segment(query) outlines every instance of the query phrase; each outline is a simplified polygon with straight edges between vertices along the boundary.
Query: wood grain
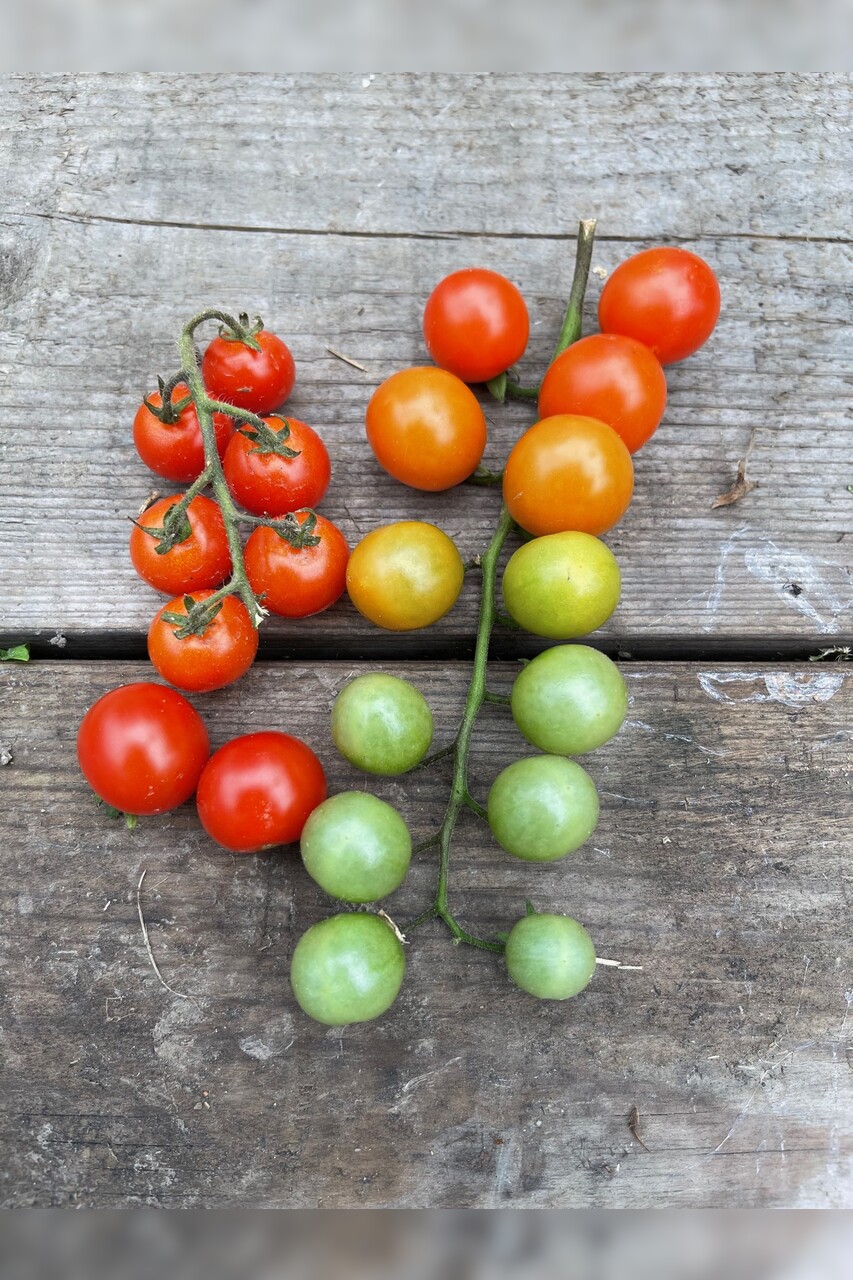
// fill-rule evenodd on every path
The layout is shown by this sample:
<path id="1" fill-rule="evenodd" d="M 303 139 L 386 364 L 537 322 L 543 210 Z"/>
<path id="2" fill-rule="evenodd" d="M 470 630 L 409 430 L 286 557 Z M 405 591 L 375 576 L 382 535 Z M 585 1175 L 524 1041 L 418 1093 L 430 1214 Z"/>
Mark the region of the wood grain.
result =
<path id="1" fill-rule="evenodd" d="M 407 983 L 393 1012 L 375 1024 L 329 1033 L 303 1018 L 288 992 L 288 961 L 296 936 L 331 908 L 288 851 L 239 860 L 217 851 L 203 836 L 189 807 L 127 833 L 94 807 L 75 768 L 74 736 L 83 709 L 115 682 L 149 677 L 147 664 L 57 662 L 0 670 L 3 739 L 14 759 L 3 771 L 0 961 L 4 978 L 0 1010 L 0 1176 L 5 1204 L 628 1206 L 660 1205 L 849 1206 L 853 1185 L 850 899 L 850 676 L 844 667 L 625 664 L 633 705 L 619 738 L 585 760 L 603 796 L 601 825 L 588 845 L 563 864 L 526 869 L 500 853 L 473 816 L 459 828 L 452 892 L 462 918 L 483 933 L 504 927 L 523 911 L 524 898 L 578 915 L 592 931 L 600 955 L 642 965 L 642 972 L 599 971 L 585 995 L 568 1005 L 538 1004 L 508 985 L 495 958 L 456 947 L 432 924 L 412 936 Z M 198 700 L 216 743 L 251 728 L 274 727 L 305 735 L 320 751 L 334 791 L 365 782 L 335 755 L 328 734 L 328 706 L 359 664 L 259 664 L 238 688 Z M 417 682 L 434 706 L 439 744 L 451 736 L 468 680 L 464 664 L 388 665 Z M 498 769 L 526 750 L 504 709 L 489 707 L 476 734 L 471 785 L 481 798 Z M 409 779 L 376 781 L 375 790 L 399 806 L 420 838 L 439 820 L 446 781 L 439 766 Z M 435 869 L 427 853 L 387 906 L 400 921 L 426 904 Z M 191 998 L 178 1000 L 160 987 L 147 960 L 136 914 L 136 884 L 146 868 L 143 905 L 155 955 L 168 983 Z M 507 690 L 516 665 L 494 664 L 490 684 Z M 636 1105 L 645 1151 L 630 1135 L 627 1119 Z"/>
<path id="2" fill-rule="evenodd" d="M 609 538 L 625 573 L 623 604 L 599 640 L 611 649 L 651 655 L 804 653 L 851 637 L 849 448 L 851 356 L 847 336 L 853 264 L 844 211 L 851 203 L 848 76 L 376 77 L 217 77 L 150 76 L 7 78 L 0 85 L 6 127 L 0 137 L 0 171 L 7 176 L 0 222 L 0 528 L 1 640 L 66 636 L 70 653 L 139 653 L 156 599 L 132 574 L 124 546 L 126 522 L 157 484 L 134 455 L 128 432 L 138 397 L 174 360 L 175 334 L 186 316 L 208 302 L 260 311 L 292 342 L 300 373 L 291 409 L 317 426 L 330 446 L 336 473 L 324 510 L 353 540 L 378 523 L 405 517 L 431 519 L 455 535 L 465 556 L 482 548 L 497 496 L 464 487 L 437 498 L 405 490 L 380 473 L 363 439 L 363 414 L 372 387 L 397 368 L 424 360 L 419 324 L 425 293 L 443 273 L 476 260 L 503 270 L 522 285 L 534 318 L 527 370 L 542 369 L 560 321 L 576 217 L 597 213 L 601 237 L 595 262 L 605 273 L 635 248 L 659 239 L 690 242 L 720 273 L 725 307 L 718 331 L 702 353 L 670 371 L 670 401 L 663 427 L 637 459 L 636 497 L 627 517 Z M 345 603 L 309 627 L 273 623 L 267 630 L 267 654 L 460 654 L 471 641 L 474 604 L 470 593 L 436 630 L 384 643 Z M 498 465 L 530 414 L 523 406 L 491 407 L 488 461 Z M 729 487 L 754 431 L 750 475 L 760 486 L 733 508 L 710 511 L 711 501 Z M 367 365 L 363 375 L 327 353 L 328 344 Z M 599 279 L 594 276 L 588 312 L 592 324 Z"/>

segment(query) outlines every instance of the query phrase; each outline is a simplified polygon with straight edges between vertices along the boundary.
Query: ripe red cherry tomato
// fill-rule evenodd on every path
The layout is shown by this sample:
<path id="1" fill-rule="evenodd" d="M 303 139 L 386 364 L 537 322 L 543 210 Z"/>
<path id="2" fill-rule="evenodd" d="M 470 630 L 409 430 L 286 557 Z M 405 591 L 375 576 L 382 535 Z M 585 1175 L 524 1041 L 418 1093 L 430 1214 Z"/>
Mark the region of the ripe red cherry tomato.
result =
<path id="1" fill-rule="evenodd" d="M 252 333 L 261 349 L 257 352 L 234 337 L 216 336 L 205 351 L 202 363 L 202 374 L 205 385 L 212 398 L 264 416 L 284 404 L 291 393 L 295 379 L 295 368 L 292 356 L 286 344 L 274 334 L 261 329 Z"/>
<path id="2" fill-rule="evenodd" d="M 621 439 L 608 425 L 593 418 L 573 415 L 558 415 L 542 420 L 525 432 L 510 452 L 504 472 L 503 489 L 504 500 L 510 513 L 523 529 L 535 536 L 571 531 L 600 535 L 617 523 L 629 505 L 633 488 L 633 467 L 630 454 Z"/>
<path id="3" fill-rule="evenodd" d="M 258 596 L 263 595 L 263 605 L 273 613 L 287 618 L 302 618 L 324 611 L 339 599 L 346 587 L 346 571 L 349 554 L 347 542 L 337 526 L 317 514 L 310 533 L 320 539 L 319 544 L 297 547 L 271 528 L 263 526 L 256 529 L 249 538 L 244 553 L 246 571 L 253 590 Z M 295 518 L 301 528 L 310 520 L 312 512 L 297 512 Z"/>
<path id="4" fill-rule="evenodd" d="M 640 252 L 619 265 L 604 285 L 599 302 L 599 324 L 602 331 L 631 337 L 647 346 L 664 365 L 684 359 L 702 346 L 714 329 L 720 311 L 720 290 L 715 274 L 703 259 L 684 249 L 676 247 L 659 247 Z"/>
<path id="5" fill-rule="evenodd" d="M 134 525 L 130 537 L 130 554 L 133 565 L 140 577 L 155 589 L 173 596 L 194 590 L 218 587 L 231 573 L 232 563 L 224 522 L 218 505 L 208 497 L 198 496 L 190 502 L 185 515 L 191 530 L 190 536 L 161 554 L 158 549 L 163 543 L 145 529 L 162 530 L 167 513 L 179 502 L 182 495 L 160 499 L 145 510 Z"/>
<path id="6" fill-rule="evenodd" d="M 418 367 L 401 371 L 391 376 L 374 393 L 367 407 L 366 426 L 369 443 L 381 466 L 397 480 L 420 490 L 439 491 L 455 486 L 470 476 L 480 462 L 487 440 L 486 422 L 481 406 L 472 392 L 459 378 L 443 369 Z"/>
<path id="7" fill-rule="evenodd" d="M 209 754 L 209 738 L 202 719 L 181 694 L 157 684 L 145 682 L 118 687 L 102 696 L 86 713 L 78 730 L 77 749 L 81 770 L 93 791 L 107 804 L 128 815 L 162 814 L 185 802 L 193 794 Z"/>
<path id="8" fill-rule="evenodd" d="M 261 441 L 238 432 L 232 440 L 225 455 L 223 466 L 229 488 L 239 503 L 252 513 L 279 516 L 318 504 L 327 491 L 331 473 L 329 454 L 318 434 L 306 424 L 294 418 L 283 419 L 275 416 L 263 419 L 269 429 L 269 438 Z M 276 437 L 283 434 L 285 425 L 289 426 L 289 435 L 277 442 Z M 296 451 L 297 456 L 286 456 L 286 450 Z"/>
<path id="9" fill-rule="evenodd" d="M 636 452 L 652 435 L 660 423 L 666 404 L 666 379 L 659 361 L 649 349 L 633 339 L 616 334 L 595 334 L 574 343 L 557 358 L 546 372 L 539 394 L 540 419 L 559 414 L 583 415 L 604 421 L 619 435 L 631 453 Z"/>
<path id="10" fill-rule="evenodd" d="M 136 412 L 133 428 L 134 443 L 141 460 L 155 473 L 173 482 L 186 484 L 196 479 L 204 469 L 204 447 L 201 429 L 194 406 L 190 403 L 177 417 L 177 422 L 164 423 L 143 403 Z M 213 420 L 218 452 L 221 459 L 234 433 L 234 423 L 230 417 L 222 413 L 214 413 Z M 188 396 L 187 387 L 180 385 L 172 392 L 171 401 L 174 406 Z M 154 392 L 146 398 L 157 408 L 162 407 L 162 399 L 159 392 Z"/>
<path id="11" fill-rule="evenodd" d="M 258 634 L 242 601 L 233 595 L 223 598 L 219 611 L 203 633 L 179 639 L 176 635 L 178 624 L 167 620 L 164 615 L 187 616 L 186 600 L 203 601 L 212 595 L 213 591 L 196 591 L 189 597 L 178 597 L 165 604 L 154 617 L 148 632 L 148 654 L 155 668 L 163 678 L 179 688 L 192 692 L 208 692 L 232 683 L 248 670 L 255 658 L 258 646 Z"/>
<path id="12" fill-rule="evenodd" d="M 203 773 L 198 786 L 197 803 L 200 820 L 207 833 L 222 846 L 234 852 L 249 853 L 297 841 L 310 814 L 326 798 L 327 786 L 323 768 L 313 751 L 298 738 L 279 732 L 260 732 L 235 738 L 214 753 Z"/>
<path id="13" fill-rule="evenodd" d="M 503 276 L 488 269 L 473 268 L 455 272 L 445 278 L 435 287 L 426 304 L 423 327 L 427 348 L 435 363 L 465 381 L 473 383 L 486 382 L 511 367 L 524 354 L 529 334 L 529 319 L 525 302 L 516 286 Z"/>

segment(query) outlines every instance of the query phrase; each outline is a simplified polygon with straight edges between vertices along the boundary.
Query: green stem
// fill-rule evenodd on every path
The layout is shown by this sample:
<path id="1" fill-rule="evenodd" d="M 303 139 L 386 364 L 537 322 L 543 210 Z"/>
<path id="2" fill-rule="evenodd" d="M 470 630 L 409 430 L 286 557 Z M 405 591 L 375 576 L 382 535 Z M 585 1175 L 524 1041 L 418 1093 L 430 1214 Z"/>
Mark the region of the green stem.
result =
<path id="1" fill-rule="evenodd" d="M 507 398 L 529 401 L 538 400 L 540 387 L 527 387 L 508 381 L 506 387 L 505 394 Z"/>
<path id="2" fill-rule="evenodd" d="M 565 316 L 551 363 L 568 347 L 580 338 L 582 331 L 582 319 L 583 305 L 590 267 L 595 235 L 596 219 L 580 221 L 576 245 L 576 258 L 573 278 Z"/>
<path id="3" fill-rule="evenodd" d="M 510 696 L 497 694 L 489 691 L 486 691 L 484 695 L 484 701 L 493 704 L 507 706 L 511 705 L 511 700 Z"/>

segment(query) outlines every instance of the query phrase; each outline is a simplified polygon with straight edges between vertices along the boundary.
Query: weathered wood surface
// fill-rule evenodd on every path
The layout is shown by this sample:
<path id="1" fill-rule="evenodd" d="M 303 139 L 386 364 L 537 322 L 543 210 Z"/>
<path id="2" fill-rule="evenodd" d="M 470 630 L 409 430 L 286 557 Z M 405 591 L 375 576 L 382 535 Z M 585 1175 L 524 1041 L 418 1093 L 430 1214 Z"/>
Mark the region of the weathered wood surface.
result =
<path id="1" fill-rule="evenodd" d="M 196 308 L 211 303 L 260 311 L 292 341 L 300 376 L 290 407 L 321 429 L 336 468 L 325 510 L 353 540 L 375 524 L 401 517 L 427 517 L 457 536 L 464 555 L 481 549 L 496 495 L 463 488 L 437 498 L 405 490 L 380 473 L 362 438 L 363 413 L 371 388 L 394 369 L 425 359 L 418 325 L 426 291 L 447 270 L 478 261 L 502 269 L 522 285 L 534 315 L 528 369 L 542 368 L 559 324 L 577 216 L 599 216 L 598 266 L 607 271 L 636 247 L 662 240 L 684 241 L 709 258 L 720 274 L 725 306 L 718 331 L 701 354 L 672 371 L 666 423 L 637 460 L 636 498 L 610 541 L 624 569 L 624 602 L 601 636 L 611 648 L 650 654 L 807 652 L 820 644 L 850 641 L 850 412 L 850 77 L 841 76 L 214 77 L 150 76 L 9 78 L 0 83 L 2 203 L 0 215 L 0 570 L 3 638 L 68 636 L 69 652 L 138 652 L 156 600 L 134 577 L 125 551 L 126 523 L 154 487 L 130 444 L 131 414 L 155 373 L 172 368 L 177 327 Z M 344 603 L 310 627 L 272 623 L 266 652 L 379 653 L 379 638 Z M 433 631 L 388 642 L 384 653 L 459 652 L 473 632 L 472 593 Z M 750 475 L 760 486 L 737 506 L 711 512 L 710 501 L 729 486 L 754 430 Z M 498 464 L 530 411 L 493 407 L 488 459 Z M 363 375 L 326 353 L 328 343 L 368 366 Z M 600 280 L 592 277 L 590 321 Z"/>
<path id="2" fill-rule="evenodd" d="M 302 1017 L 288 990 L 288 960 L 298 933 L 331 908 L 289 851 L 236 860 L 210 846 L 189 807 L 127 833 L 94 807 L 75 768 L 74 733 L 85 706 L 118 681 L 149 677 L 147 665 L 77 662 L 0 669 L 2 740 L 14 757 L 2 773 L 0 1177 L 6 1204 L 311 1205 L 850 1205 L 853 1194 L 853 976 L 850 945 L 851 677 L 844 667 L 626 664 L 633 701 L 628 725 L 615 741 L 585 760 L 602 793 L 602 823 L 587 847 L 563 864 L 528 869 L 501 854 L 473 816 L 462 821 L 452 878 L 461 917 L 483 932 L 503 927 L 523 911 L 524 898 L 575 913 L 588 924 L 601 955 L 643 965 L 642 972 L 599 971 L 585 995 L 567 1006 L 539 1004 L 508 986 L 494 957 L 453 946 L 432 924 L 412 936 L 407 983 L 395 1010 L 376 1024 L 328 1033 Z M 336 789 L 365 783 L 332 750 L 326 713 L 337 688 L 362 666 L 346 663 L 299 667 L 280 663 L 256 666 L 239 688 L 198 700 L 217 744 L 236 732 L 270 726 L 304 734 L 318 749 Z M 502 765 L 526 750 L 504 708 L 489 707 L 477 731 L 471 777 L 479 796 Z M 451 735 L 467 681 L 464 665 L 389 665 L 418 682 L 435 708 L 439 743 Z M 446 778 L 437 771 L 375 785 L 425 837 L 439 820 Z M 388 909 L 401 920 L 428 901 L 434 866 L 423 854 Z M 146 956 L 136 912 L 136 885 L 147 868 L 142 908 L 165 980 L 192 999 L 179 1000 L 160 987 Z M 491 684 L 507 689 L 516 666 L 496 663 Z M 645 1149 L 632 1139 L 626 1119 L 636 1105 Z"/>

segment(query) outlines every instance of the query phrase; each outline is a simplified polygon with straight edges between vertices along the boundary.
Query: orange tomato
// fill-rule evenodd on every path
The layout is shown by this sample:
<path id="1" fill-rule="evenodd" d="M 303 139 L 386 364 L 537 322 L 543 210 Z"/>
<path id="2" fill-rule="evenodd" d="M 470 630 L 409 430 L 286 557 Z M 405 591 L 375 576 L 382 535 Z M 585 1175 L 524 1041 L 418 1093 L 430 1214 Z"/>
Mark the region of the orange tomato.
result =
<path id="1" fill-rule="evenodd" d="M 633 465 L 627 448 L 615 431 L 604 422 L 585 416 L 562 414 L 540 420 L 521 437 L 510 453 L 504 473 L 503 494 L 509 512 L 521 527 L 535 536 L 570 531 L 600 535 L 617 523 L 629 505 L 633 488 Z"/>
<path id="2" fill-rule="evenodd" d="M 479 465 L 487 440 L 486 422 L 481 406 L 469 388 L 456 376 L 442 369 L 430 367 L 416 367 L 393 374 L 373 394 L 367 409 L 366 427 L 369 443 L 380 465 L 397 480 L 414 488 L 427 491 L 445 490 L 464 481 Z"/>

